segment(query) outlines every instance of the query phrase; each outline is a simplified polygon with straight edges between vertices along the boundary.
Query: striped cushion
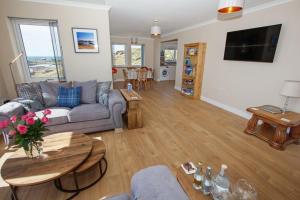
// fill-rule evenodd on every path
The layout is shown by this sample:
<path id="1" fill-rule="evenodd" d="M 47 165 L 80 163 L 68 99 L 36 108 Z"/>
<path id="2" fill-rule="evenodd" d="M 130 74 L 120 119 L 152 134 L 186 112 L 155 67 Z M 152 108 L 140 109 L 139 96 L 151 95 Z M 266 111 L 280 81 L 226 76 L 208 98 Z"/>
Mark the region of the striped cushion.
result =
<path id="1" fill-rule="evenodd" d="M 17 92 L 19 97 L 27 100 L 31 100 L 36 101 L 42 105 L 44 105 L 44 99 L 43 101 L 42 91 L 40 85 L 37 83 L 25 83 L 21 84 L 17 84 Z"/>
<path id="2" fill-rule="evenodd" d="M 81 92 L 82 88 L 80 87 L 75 87 L 67 88 L 60 86 L 59 85 L 57 101 L 58 106 L 63 107 L 67 107 L 72 108 L 79 105 L 80 103 Z"/>

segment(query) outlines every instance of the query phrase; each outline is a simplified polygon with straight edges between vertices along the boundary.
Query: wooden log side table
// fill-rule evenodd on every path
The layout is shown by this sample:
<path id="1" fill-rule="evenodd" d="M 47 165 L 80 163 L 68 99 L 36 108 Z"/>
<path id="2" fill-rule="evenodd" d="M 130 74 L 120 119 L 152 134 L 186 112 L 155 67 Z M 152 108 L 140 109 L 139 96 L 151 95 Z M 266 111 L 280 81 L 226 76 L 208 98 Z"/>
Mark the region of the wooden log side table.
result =
<path id="1" fill-rule="evenodd" d="M 130 92 L 126 89 L 120 89 L 120 91 L 124 97 L 127 103 L 127 115 L 128 129 L 142 128 L 143 126 L 143 119 L 141 105 L 142 97 L 133 90 Z"/>
<path id="2" fill-rule="evenodd" d="M 44 137 L 43 148 L 43 154 L 38 158 L 32 159 L 27 157 L 23 149 L 19 149 L 10 156 L 4 163 L 1 169 L 1 174 L 5 182 L 8 183 L 12 191 L 12 199 L 16 200 L 18 199 L 16 191 L 17 187 L 24 186 L 31 186 L 40 184 L 51 181 L 55 181 L 64 175 L 73 172 L 74 176 L 73 177 L 76 184 L 77 178 L 74 170 L 88 158 L 92 150 L 92 140 L 87 136 L 83 134 L 79 134 L 70 132 L 54 134 Z M 70 197 L 71 199 L 80 192 L 77 192 Z M 78 186 L 76 185 L 78 190 Z"/>
<path id="3" fill-rule="evenodd" d="M 245 129 L 245 133 L 256 136 L 264 141 L 268 142 L 270 146 L 276 149 L 280 150 L 284 150 L 287 145 L 292 143 L 296 144 L 300 144 L 300 114 L 298 113 L 287 111 L 289 112 L 283 113 L 275 114 L 265 111 L 259 107 L 252 107 L 247 109 L 248 112 L 252 113 L 252 117 L 248 122 L 247 128 Z M 263 123 L 262 126 L 273 126 L 277 128 L 274 135 L 265 134 L 263 131 L 259 131 L 259 127 L 258 122 L 260 119 Z"/>

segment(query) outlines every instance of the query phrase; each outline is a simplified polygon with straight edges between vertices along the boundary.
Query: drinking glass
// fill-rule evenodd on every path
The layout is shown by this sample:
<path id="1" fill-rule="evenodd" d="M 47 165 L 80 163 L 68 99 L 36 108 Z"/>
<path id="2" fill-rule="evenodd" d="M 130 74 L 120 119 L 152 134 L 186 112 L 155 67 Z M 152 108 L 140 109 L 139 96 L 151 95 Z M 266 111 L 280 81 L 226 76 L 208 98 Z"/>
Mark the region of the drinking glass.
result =
<path id="1" fill-rule="evenodd" d="M 238 180 L 233 189 L 233 193 L 234 199 L 239 200 L 256 200 L 257 198 L 257 193 L 254 187 L 249 184 L 245 179 L 242 179 Z"/>

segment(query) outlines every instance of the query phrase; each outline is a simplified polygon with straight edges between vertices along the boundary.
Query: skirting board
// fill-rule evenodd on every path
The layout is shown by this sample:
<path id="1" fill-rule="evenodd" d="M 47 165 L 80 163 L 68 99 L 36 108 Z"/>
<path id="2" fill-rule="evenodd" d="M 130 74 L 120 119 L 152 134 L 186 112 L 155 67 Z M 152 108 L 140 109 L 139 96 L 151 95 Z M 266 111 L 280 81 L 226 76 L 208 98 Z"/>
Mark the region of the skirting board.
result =
<path id="1" fill-rule="evenodd" d="M 181 91 L 181 87 L 179 86 L 175 86 L 175 90 Z"/>
<path id="2" fill-rule="evenodd" d="M 226 105 L 215 100 L 202 96 L 201 95 L 201 100 L 213 105 L 222 109 L 230 112 L 237 115 L 242 117 L 246 119 L 250 119 L 251 118 L 251 114 L 245 111 L 240 110 L 236 108 Z M 181 91 L 181 87 L 179 86 L 175 86 L 175 90 Z"/>
<path id="3" fill-rule="evenodd" d="M 246 119 L 250 119 L 251 118 L 251 114 L 245 111 L 240 110 L 236 108 L 226 105 L 215 100 L 202 96 L 201 95 L 201 100 L 213 105 L 227 111 L 237 115 Z M 175 86 L 175 90 L 181 91 L 181 87 L 179 86 Z"/>
<path id="4" fill-rule="evenodd" d="M 245 111 L 240 110 L 236 108 L 229 106 L 214 100 L 203 96 L 201 96 L 201 100 L 213 105 L 220 108 L 225 110 L 242 117 L 246 119 L 250 119 L 251 118 L 251 114 Z"/>

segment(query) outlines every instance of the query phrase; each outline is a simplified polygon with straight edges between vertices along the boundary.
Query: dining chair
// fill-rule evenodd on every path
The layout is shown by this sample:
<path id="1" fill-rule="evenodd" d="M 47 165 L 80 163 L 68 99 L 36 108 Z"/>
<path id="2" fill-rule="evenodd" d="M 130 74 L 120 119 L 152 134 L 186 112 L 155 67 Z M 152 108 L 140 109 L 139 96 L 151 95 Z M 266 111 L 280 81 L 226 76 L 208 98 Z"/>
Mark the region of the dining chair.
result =
<path id="1" fill-rule="evenodd" d="M 140 68 L 142 69 L 138 69 L 138 88 L 140 91 L 140 88 L 144 88 L 146 91 L 147 87 L 147 81 L 148 83 L 147 76 L 148 70 L 144 68 Z"/>
<path id="2" fill-rule="evenodd" d="M 138 71 L 137 73 L 136 69 L 131 69 L 125 68 L 127 69 L 123 69 L 124 80 L 124 84 L 125 88 L 127 88 L 127 84 L 130 83 L 133 85 L 133 88 L 137 88 L 138 78 Z"/>
<path id="3" fill-rule="evenodd" d="M 149 88 L 151 88 L 154 80 L 154 69 L 152 68 L 148 68 L 147 75 L 147 81 L 149 84 Z"/>
<path id="4" fill-rule="evenodd" d="M 130 83 L 130 79 L 128 77 L 128 70 L 126 69 L 121 70 L 123 71 L 124 81 L 124 88 L 127 88 L 127 84 Z"/>

